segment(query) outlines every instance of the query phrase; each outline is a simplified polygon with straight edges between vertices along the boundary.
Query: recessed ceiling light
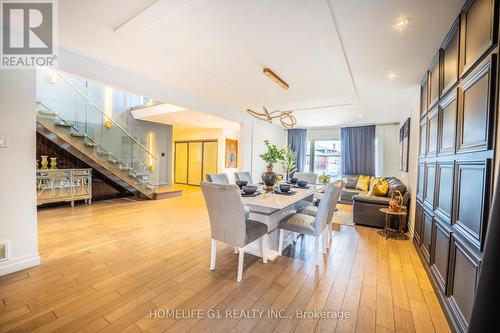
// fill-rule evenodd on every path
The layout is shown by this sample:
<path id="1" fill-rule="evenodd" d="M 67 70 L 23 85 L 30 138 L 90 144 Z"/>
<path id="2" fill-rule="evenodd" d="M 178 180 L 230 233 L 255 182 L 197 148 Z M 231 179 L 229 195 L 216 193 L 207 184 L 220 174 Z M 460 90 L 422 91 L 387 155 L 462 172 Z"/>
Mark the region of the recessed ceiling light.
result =
<path id="1" fill-rule="evenodd" d="M 360 119 L 364 116 L 362 114 L 358 114 L 358 118 Z"/>
<path id="2" fill-rule="evenodd" d="M 174 121 L 177 123 L 179 123 L 179 120 L 177 119 Z"/>
<path id="3" fill-rule="evenodd" d="M 393 22 L 393 27 L 398 30 L 402 30 L 403 29 L 409 24 L 410 20 L 410 18 L 406 17 L 400 17 Z"/>
<path id="4" fill-rule="evenodd" d="M 390 80 L 394 80 L 398 78 L 398 74 L 395 72 L 391 72 L 385 77 Z"/>

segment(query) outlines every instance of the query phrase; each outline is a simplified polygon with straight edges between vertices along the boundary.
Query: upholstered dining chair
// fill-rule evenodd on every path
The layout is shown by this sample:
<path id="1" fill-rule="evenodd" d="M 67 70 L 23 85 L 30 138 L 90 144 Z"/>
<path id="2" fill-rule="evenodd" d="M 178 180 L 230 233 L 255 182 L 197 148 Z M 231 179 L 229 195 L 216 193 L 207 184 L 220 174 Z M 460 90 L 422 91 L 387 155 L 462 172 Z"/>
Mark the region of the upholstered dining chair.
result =
<path id="1" fill-rule="evenodd" d="M 214 183 L 225 184 L 230 184 L 229 179 L 226 173 L 221 173 L 219 174 L 207 174 L 206 177 L 208 182 Z M 245 211 L 245 218 L 249 218 L 250 214 L 250 208 L 246 206 L 244 207 Z M 235 252 L 237 252 L 236 249 Z"/>
<path id="2" fill-rule="evenodd" d="M 308 183 L 312 185 L 316 185 L 317 184 L 318 174 L 314 173 L 304 173 L 296 172 L 293 176 L 299 180 L 307 181 Z"/>
<path id="3" fill-rule="evenodd" d="M 229 184 L 229 179 L 226 173 L 220 173 L 218 174 L 207 174 L 206 177 L 207 181 L 212 183 Z"/>
<path id="4" fill-rule="evenodd" d="M 345 179 L 338 180 L 333 183 L 334 187 L 334 197 L 332 205 L 333 212 L 335 212 L 337 204 L 340 198 L 341 194 L 347 183 L 347 179 L 343 178 Z M 311 204 L 301 208 L 300 213 L 310 215 L 316 217 L 318 210 L 318 206 Z M 332 232 L 333 231 L 332 224 L 332 219 L 326 222 L 328 228 L 326 242 L 326 248 L 330 248 Z M 321 199 L 320 202 L 321 204 Z"/>
<path id="5" fill-rule="evenodd" d="M 245 212 L 241 197 L 240 190 L 238 185 L 202 182 L 201 187 L 208 210 L 211 230 L 211 258 L 210 269 L 214 271 L 216 262 L 216 242 L 220 241 L 238 248 L 239 255 L 237 281 L 239 283 L 242 279 L 245 246 L 260 238 L 262 243 L 262 258 L 264 263 L 267 263 L 267 254 L 268 228 L 266 224 L 245 218 Z"/>
<path id="6" fill-rule="evenodd" d="M 319 266 L 321 259 L 321 248 L 323 244 L 323 237 L 325 233 L 328 221 L 330 221 L 333 215 L 334 209 L 332 209 L 335 196 L 336 185 L 330 184 L 326 189 L 322 199 L 319 204 L 316 216 L 298 213 L 290 214 L 280 221 L 279 228 L 279 242 L 278 251 L 280 256 L 283 248 L 284 229 L 285 230 L 315 237 L 315 257 L 316 265 Z M 325 247 L 323 253 L 327 252 Z"/>
<path id="7" fill-rule="evenodd" d="M 251 172 L 235 172 L 234 174 L 236 182 L 237 181 L 247 181 L 249 185 L 250 184 L 254 184 L 252 177 L 250 173 Z"/>

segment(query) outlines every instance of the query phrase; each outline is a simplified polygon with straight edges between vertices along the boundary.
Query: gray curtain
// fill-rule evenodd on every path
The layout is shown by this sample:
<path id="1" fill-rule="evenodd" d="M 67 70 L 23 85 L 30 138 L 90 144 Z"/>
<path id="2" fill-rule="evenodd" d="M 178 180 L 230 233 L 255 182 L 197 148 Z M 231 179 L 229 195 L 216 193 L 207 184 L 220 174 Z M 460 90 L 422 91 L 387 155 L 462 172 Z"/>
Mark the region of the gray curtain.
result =
<path id="1" fill-rule="evenodd" d="M 307 140 L 307 129 L 288 129 L 288 144 L 291 148 L 297 155 L 297 171 L 302 172 L 305 165 L 306 148 Z"/>
<path id="2" fill-rule="evenodd" d="M 344 175 L 375 175 L 375 125 L 370 126 L 352 127 L 345 128 L 341 128 L 341 145 L 342 171 Z"/>

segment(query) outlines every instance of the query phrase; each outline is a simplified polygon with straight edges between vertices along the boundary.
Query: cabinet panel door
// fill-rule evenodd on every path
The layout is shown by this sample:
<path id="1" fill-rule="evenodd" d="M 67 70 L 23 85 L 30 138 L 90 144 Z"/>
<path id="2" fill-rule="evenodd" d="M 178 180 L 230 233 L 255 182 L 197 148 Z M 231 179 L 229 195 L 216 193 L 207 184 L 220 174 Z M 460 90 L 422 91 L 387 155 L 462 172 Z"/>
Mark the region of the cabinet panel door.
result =
<path id="1" fill-rule="evenodd" d="M 199 185 L 202 180 L 202 172 L 203 150 L 203 142 L 189 142 L 188 161 L 188 185 Z"/>
<path id="2" fill-rule="evenodd" d="M 435 209 L 434 208 L 434 194 L 435 186 L 436 164 L 434 163 L 426 163 L 426 181 L 424 199 L 424 203 L 427 208 L 431 210 Z"/>
<path id="3" fill-rule="evenodd" d="M 451 243 L 450 262 L 450 282 L 449 293 L 451 304 L 455 311 L 459 313 L 459 324 L 465 333 L 467 329 L 471 314 L 476 288 L 477 279 L 480 268 L 480 261 L 473 251 L 466 246 L 461 240 L 453 235 Z"/>
<path id="4" fill-rule="evenodd" d="M 438 154 L 442 156 L 442 155 L 455 154 L 456 130 L 457 106 L 457 94 L 456 89 L 454 91 L 450 92 L 450 94 L 446 96 L 440 104 L 439 113 L 438 150 Z"/>
<path id="5" fill-rule="evenodd" d="M 480 161 L 457 161 L 455 185 L 456 183 L 455 202 L 454 225 L 457 231 L 465 238 L 474 244 L 478 249 L 482 248 L 487 219 L 489 199 L 489 174 L 490 164 L 489 160 L 484 160 Z"/>
<path id="6" fill-rule="evenodd" d="M 417 194 L 417 201 L 423 203 L 425 186 L 425 164 L 426 163 L 422 162 L 418 164 L 418 175 Z"/>
<path id="7" fill-rule="evenodd" d="M 206 174 L 214 174 L 218 172 L 218 142 L 203 142 L 203 178 L 206 178 Z"/>
<path id="8" fill-rule="evenodd" d="M 419 148 L 419 156 L 421 157 L 425 157 L 427 146 L 427 120 L 425 116 L 424 118 L 420 124 L 420 134 L 419 141 L 420 139 Z"/>
<path id="9" fill-rule="evenodd" d="M 458 17 L 444 42 L 442 47 L 443 81 L 443 88 L 441 94 L 442 96 L 456 83 L 458 79 L 459 53 L 459 31 L 460 19 Z"/>
<path id="10" fill-rule="evenodd" d="M 446 162 L 438 162 L 436 172 L 436 206 L 435 213 L 441 217 L 447 224 L 451 225 L 452 209 L 453 205 L 454 181 L 455 176 L 454 167 L 454 161 L 448 161 Z"/>
<path id="11" fill-rule="evenodd" d="M 414 224 L 414 240 L 416 244 L 420 245 L 422 240 L 421 235 L 422 237 L 423 208 L 418 202 L 416 205 L 415 219 Z"/>
<path id="12" fill-rule="evenodd" d="M 439 68 L 440 70 L 439 61 L 439 52 L 438 52 L 433 61 L 429 70 L 429 107 L 431 107 L 437 102 L 439 98 L 439 94 L 441 90 L 440 87 L 440 73 Z"/>
<path id="13" fill-rule="evenodd" d="M 430 257 L 432 242 L 432 230 L 433 220 L 432 216 L 427 213 L 424 208 L 424 210 L 422 228 L 422 237 L 421 244 L 422 252 L 428 263 L 430 263 Z"/>
<path id="14" fill-rule="evenodd" d="M 450 232 L 438 222 L 435 220 L 433 231 L 433 247 L 432 251 L 433 264 L 431 270 L 436 278 L 439 287 L 443 293 L 446 293 L 446 288 L 447 284 L 449 256 L 450 240 Z"/>
<path id="15" fill-rule="evenodd" d="M 463 14 L 464 18 L 463 22 L 465 26 L 463 30 L 464 43 L 464 69 L 465 71 L 471 68 L 474 64 L 493 44 L 494 39 L 496 36 L 496 28 L 493 23 L 493 17 L 495 0 L 475 0 L 466 8 Z"/>
<path id="16" fill-rule="evenodd" d="M 438 134 L 438 118 L 438 109 L 437 107 L 435 108 L 429 112 L 428 119 L 428 136 L 427 134 L 428 140 L 427 151 L 426 156 L 435 156 L 437 152 Z"/>
<path id="17" fill-rule="evenodd" d="M 425 114 L 427 112 L 428 106 L 428 75 L 426 74 L 421 84 L 420 104 L 420 112 L 421 116 Z"/>
<path id="18" fill-rule="evenodd" d="M 473 72 L 466 77 L 459 86 L 458 132 L 458 140 L 457 147 L 458 152 L 465 152 L 478 151 L 488 149 L 489 136 L 492 131 L 490 127 L 492 124 L 490 111 L 494 108 L 494 95 L 493 91 L 494 83 L 493 74 L 497 56 L 493 55 L 485 61 Z"/>
<path id="19" fill-rule="evenodd" d="M 175 143 L 175 148 L 174 181 L 176 183 L 187 184 L 188 157 L 188 143 Z"/>

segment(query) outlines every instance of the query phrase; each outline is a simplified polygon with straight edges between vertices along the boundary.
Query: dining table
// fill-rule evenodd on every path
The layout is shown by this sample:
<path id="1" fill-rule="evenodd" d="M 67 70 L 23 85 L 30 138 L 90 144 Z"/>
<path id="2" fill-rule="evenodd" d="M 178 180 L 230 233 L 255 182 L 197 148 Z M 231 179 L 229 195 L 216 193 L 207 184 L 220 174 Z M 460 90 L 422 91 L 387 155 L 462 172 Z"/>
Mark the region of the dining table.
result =
<path id="1" fill-rule="evenodd" d="M 279 223 L 286 216 L 295 212 L 302 207 L 313 202 L 315 194 L 322 190 L 322 186 L 318 185 L 310 185 L 306 188 L 294 187 L 291 188 L 292 194 L 281 194 L 274 191 L 267 192 L 261 189 L 258 195 L 254 196 L 242 196 L 243 204 L 250 209 L 249 219 L 264 223 L 268 226 L 268 245 L 267 254 L 268 260 L 274 260 L 280 255 L 278 252 L 279 230 Z M 245 247 L 245 252 L 257 256 L 262 257 L 262 248 L 259 239 Z M 286 231 L 284 239 L 284 248 L 293 241 L 295 235 Z"/>

